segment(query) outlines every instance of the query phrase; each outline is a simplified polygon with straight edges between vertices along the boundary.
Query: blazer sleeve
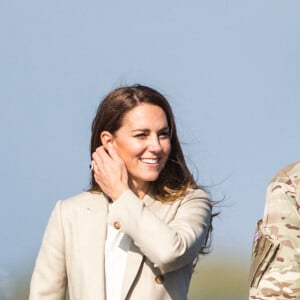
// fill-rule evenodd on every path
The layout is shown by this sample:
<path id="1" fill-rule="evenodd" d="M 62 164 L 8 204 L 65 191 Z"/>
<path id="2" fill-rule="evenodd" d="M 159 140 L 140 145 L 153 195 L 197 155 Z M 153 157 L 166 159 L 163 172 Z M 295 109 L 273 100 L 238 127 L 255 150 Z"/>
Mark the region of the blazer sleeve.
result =
<path id="1" fill-rule="evenodd" d="M 206 239 L 211 223 L 211 204 L 205 193 L 201 189 L 190 192 L 180 201 L 173 219 L 167 223 L 156 215 L 130 190 L 126 191 L 113 205 L 108 216 L 108 222 L 129 235 L 144 255 L 164 272 L 172 271 L 192 262 L 197 256 Z"/>
<path id="2" fill-rule="evenodd" d="M 64 248 L 64 238 L 61 219 L 61 201 L 59 201 L 52 213 L 45 231 L 42 243 L 35 265 L 31 281 L 29 300 L 60 300 L 65 299 L 66 282 L 67 282 Z"/>

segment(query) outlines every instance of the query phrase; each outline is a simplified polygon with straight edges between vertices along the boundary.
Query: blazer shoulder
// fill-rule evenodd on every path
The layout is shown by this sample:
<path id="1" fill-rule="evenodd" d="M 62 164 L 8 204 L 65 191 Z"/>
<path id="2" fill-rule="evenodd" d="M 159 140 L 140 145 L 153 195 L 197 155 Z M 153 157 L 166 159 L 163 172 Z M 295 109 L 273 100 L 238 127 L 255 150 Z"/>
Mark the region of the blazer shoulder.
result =
<path id="1" fill-rule="evenodd" d="M 59 201 L 62 209 L 65 210 L 72 210 L 76 208 L 83 209 L 91 211 L 96 211 L 101 210 L 102 207 L 107 205 L 108 201 L 105 196 L 101 193 L 85 192 L 81 193 Z"/>
<path id="2" fill-rule="evenodd" d="M 205 198 L 209 198 L 209 194 L 208 193 L 205 189 L 201 188 L 197 188 L 193 189 L 192 188 L 188 189 L 185 196 L 196 197 Z"/>
<path id="3" fill-rule="evenodd" d="M 211 198 L 207 191 L 201 188 L 197 188 L 195 189 L 188 189 L 185 194 L 180 200 L 180 202 L 184 202 L 192 200 L 198 200 L 201 202 L 205 202 L 209 203 L 211 202 Z"/>

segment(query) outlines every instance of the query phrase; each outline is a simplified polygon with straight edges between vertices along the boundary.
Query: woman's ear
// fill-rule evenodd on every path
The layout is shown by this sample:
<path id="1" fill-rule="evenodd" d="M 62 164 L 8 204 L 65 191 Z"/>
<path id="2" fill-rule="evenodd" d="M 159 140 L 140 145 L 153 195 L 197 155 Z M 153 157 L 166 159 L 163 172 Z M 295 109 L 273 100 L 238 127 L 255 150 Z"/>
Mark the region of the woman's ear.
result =
<path id="1" fill-rule="evenodd" d="M 100 135 L 100 138 L 101 142 L 105 149 L 107 149 L 107 146 L 108 144 L 113 142 L 113 136 L 110 132 L 106 131 L 102 131 Z"/>

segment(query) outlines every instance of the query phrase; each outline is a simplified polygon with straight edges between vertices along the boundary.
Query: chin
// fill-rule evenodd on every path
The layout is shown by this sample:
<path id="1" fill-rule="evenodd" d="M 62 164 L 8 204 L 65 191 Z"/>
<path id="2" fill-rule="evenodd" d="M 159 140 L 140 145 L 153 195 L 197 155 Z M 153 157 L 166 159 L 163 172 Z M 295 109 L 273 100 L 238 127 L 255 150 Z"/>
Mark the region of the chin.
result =
<path id="1" fill-rule="evenodd" d="M 145 176 L 141 177 L 135 176 L 135 179 L 141 182 L 153 182 L 157 180 L 159 176 L 159 174 L 157 174 L 153 175 Z"/>
<path id="2" fill-rule="evenodd" d="M 144 178 L 140 178 L 143 180 L 147 182 L 152 182 L 157 180 L 159 176 L 159 174 L 158 174 L 154 176 L 148 176 Z"/>

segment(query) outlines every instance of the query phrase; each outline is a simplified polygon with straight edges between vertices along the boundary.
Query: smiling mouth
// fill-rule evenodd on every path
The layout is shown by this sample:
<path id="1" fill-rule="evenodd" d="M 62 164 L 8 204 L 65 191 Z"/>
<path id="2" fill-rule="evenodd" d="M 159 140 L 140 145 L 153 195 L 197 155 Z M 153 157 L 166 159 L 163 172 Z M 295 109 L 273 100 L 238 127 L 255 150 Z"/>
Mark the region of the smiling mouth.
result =
<path id="1" fill-rule="evenodd" d="M 149 164 L 158 164 L 160 160 L 159 158 L 152 159 L 148 158 L 143 158 L 139 159 L 144 163 Z"/>

